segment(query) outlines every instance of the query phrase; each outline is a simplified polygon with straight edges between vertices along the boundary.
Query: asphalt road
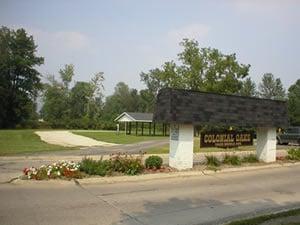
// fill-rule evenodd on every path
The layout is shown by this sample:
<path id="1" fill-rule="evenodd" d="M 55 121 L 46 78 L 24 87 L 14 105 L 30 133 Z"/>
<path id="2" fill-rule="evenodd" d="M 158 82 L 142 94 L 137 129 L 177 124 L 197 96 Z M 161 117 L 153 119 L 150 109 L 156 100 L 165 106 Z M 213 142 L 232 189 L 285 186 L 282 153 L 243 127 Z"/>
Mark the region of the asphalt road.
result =
<path id="1" fill-rule="evenodd" d="M 294 207 L 300 207 L 300 164 L 288 167 L 266 169 L 244 172 L 223 173 L 212 175 L 184 178 L 174 178 L 170 179 L 108 184 L 93 184 L 81 186 L 72 182 L 32 182 L 0 185 L 0 224 L 7 225 L 23 224 L 30 225 L 48 225 L 52 224 L 73 225 L 82 224 L 86 225 L 103 224 L 148 225 L 187 224 L 219 224 L 232 219 L 259 214 Z"/>

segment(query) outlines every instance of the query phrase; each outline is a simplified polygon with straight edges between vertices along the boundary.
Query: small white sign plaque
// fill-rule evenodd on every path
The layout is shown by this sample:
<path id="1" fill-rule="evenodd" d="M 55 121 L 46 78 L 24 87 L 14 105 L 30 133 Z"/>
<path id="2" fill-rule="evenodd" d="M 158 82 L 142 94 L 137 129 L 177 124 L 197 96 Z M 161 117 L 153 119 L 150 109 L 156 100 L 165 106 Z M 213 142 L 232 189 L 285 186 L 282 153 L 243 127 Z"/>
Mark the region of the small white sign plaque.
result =
<path id="1" fill-rule="evenodd" d="M 177 124 L 171 124 L 171 140 L 179 141 L 177 140 L 179 140 L 179 125 Z"/>

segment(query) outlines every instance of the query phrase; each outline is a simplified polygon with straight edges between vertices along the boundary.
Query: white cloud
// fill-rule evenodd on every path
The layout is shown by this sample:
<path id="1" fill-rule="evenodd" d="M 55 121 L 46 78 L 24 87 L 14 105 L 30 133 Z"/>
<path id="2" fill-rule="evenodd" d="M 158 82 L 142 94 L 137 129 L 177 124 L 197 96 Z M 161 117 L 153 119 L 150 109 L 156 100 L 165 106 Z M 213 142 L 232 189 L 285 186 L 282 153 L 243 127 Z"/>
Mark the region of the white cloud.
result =
<path id="1" fill-rule="evenodd" d="M 190 24 L 190 25 L 176 29 L 172 30 L 168 32 L 168 39 L 173 42 L 176 42 L 177 45 L 183 38 L 187 38 L 192 39 L 201 40 L 205 39 L 208 34 L 211 28 L 206 25 L 202 24 Z"/>

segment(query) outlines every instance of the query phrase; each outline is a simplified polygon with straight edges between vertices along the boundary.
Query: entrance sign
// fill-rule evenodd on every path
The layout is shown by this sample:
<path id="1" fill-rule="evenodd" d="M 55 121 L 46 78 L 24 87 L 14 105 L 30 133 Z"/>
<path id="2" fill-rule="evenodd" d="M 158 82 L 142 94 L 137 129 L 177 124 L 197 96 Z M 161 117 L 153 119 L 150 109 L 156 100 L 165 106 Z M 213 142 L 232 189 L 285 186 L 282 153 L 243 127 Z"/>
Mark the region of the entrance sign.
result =
<path id="1" fill-rule="evenodd" d="M 209 132 L 201 133 L 200 140 L 200 147 L 215 147 L 226 148 L 242 146 L 253 145 L 253 133 L 251 132 L 243 132 L 228 131 L 224 132 Z"/>
<path id="2" fill-rule="evenodd" d="M 166 123 L 179 125 L 178 129 L 173 125 L 170 130 L 169 161 L 169 165 L 178 169 L 188 169 L 193 167 L 193 160 L 194 126 L 198 125 L 202 126 L 206 125 L 211 126 L 232 126 L 250 128 L 255 128 L 257 136 L 256 154 L 259 160 L 266 162 L 272 162 L 276 160 L 276 128 L 280 127 L 284 128 L 289 126 L 288 117 L 287 105 L 285 101 L 274 100 L 239 96 L 178 89 L 166 88 L 160 90 L 157 96 L 153 118 L 154 122 Z M 244 132 L 233 134 L 235 133 L 227 133 L 223 134 L 209 134 L 203 137 L 203 144 L 221 147 L 229 147 L 252 144 L 253 140 L 252 136 Z"/>

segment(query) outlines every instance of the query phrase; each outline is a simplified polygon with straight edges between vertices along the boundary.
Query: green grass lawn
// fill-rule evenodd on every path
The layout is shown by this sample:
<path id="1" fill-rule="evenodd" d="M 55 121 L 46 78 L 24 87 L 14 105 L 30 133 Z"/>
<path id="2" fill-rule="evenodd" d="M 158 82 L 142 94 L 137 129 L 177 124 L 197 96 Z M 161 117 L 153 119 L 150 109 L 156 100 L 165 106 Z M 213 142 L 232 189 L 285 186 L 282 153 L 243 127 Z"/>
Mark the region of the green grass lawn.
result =
<path id="1" fill-rule="evenodd" d="M 37 130 L 0 130 L 0 156 L 19 154 L 40 152 L 49 151 L 65 150 L 69 149 L 73 149 L 75 148 L 71 148 L 54 145 L 48 144 L 40 140 L 39 136 L 33 132 Z"/>
<path id="2" fill-rule="evenodd" d="M 296 209 L 295 209 L 283 212 L 272 214 L 265 215 L 256 217 L 253 218 L 240 220 L 229 223 L 226 225 L 259 225 L 263 223 L 268 221 L 273 222 L 279 219 L 280 219 L 280 224 L 291 225 L 299 225 L 299 221 L 295 222 L 295 219 L 293 219 L 294 222 L 288 220 L 289 217 L 300 216 L 300 208 Z"/>
<path id="3" fill-rule="evenodd" d="M 248 151 L 255 150 L 255 147 L 253 146 L 243 146 L 236 148 L 230 148 L 226 149 L 213 147 L 205 148 L 200 148 L 200 139 L 199 137 L 195 137 L 194 140 L 194 153 L 201 152 L 214 152 L 239 151 Z M 169 145 L 166 145 L 166 146 L 151 148 L 147 150 L 147 154 L 158 154 L 169 153 Z"/>
<path id="4" fill-rule="evenodd" d="M 169 137 L 159 136 L 136 136 L 133 134 L 129 135 L 125 135 L 122 131 L 121 133 L 117 135 L 116 132 L 101 132 L 92 131 L 90 132 L 86 131 L 72 131 L 72 133 L 88 137 L 101 141 L 112 143 L 121 144 L 129 144 L 141 142 L 150 140 L 154 140 L 163 139 L 163 138 L 167 139 Z"/>

